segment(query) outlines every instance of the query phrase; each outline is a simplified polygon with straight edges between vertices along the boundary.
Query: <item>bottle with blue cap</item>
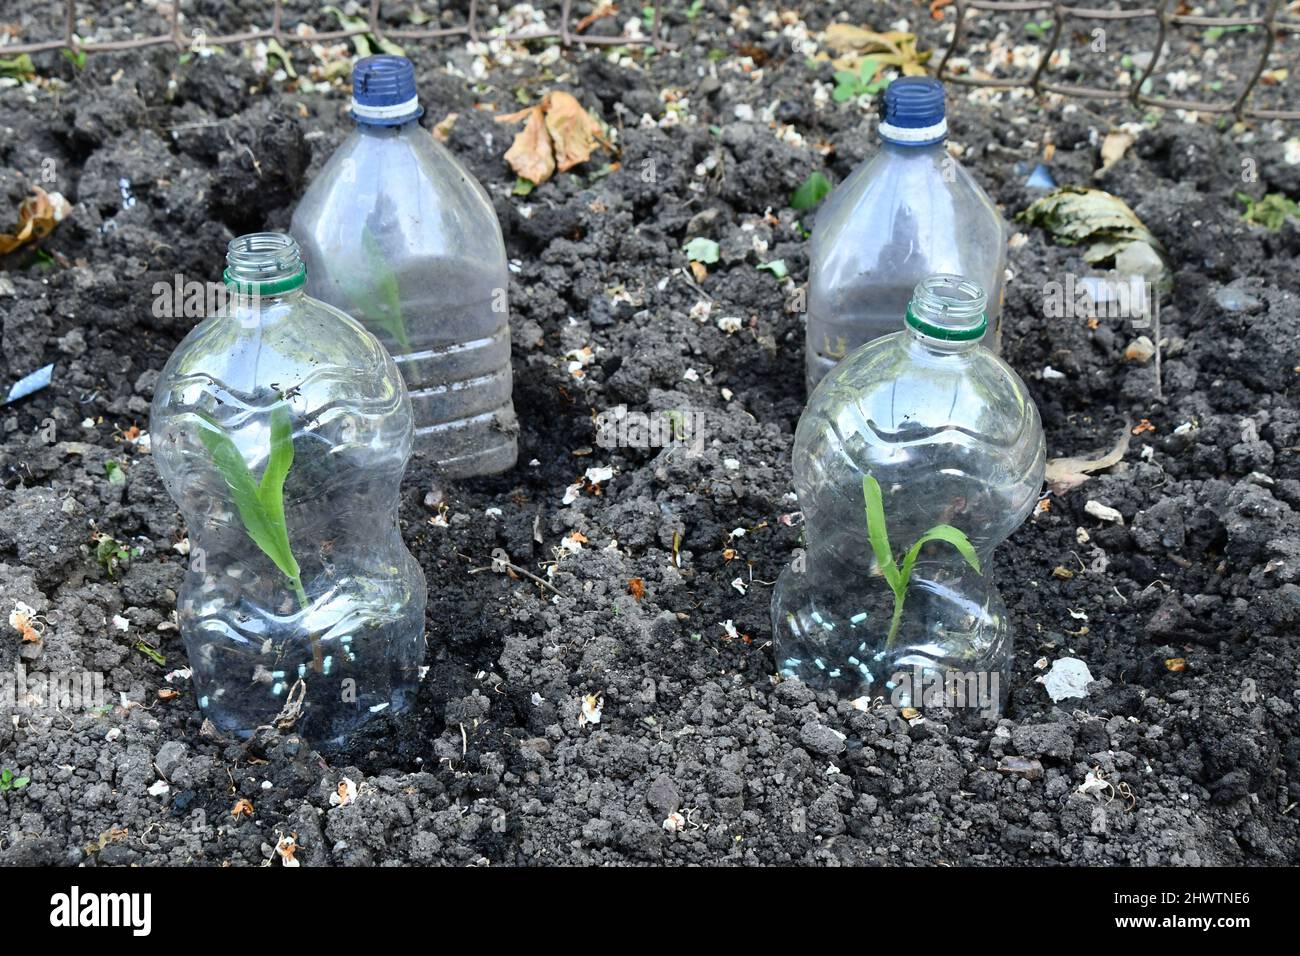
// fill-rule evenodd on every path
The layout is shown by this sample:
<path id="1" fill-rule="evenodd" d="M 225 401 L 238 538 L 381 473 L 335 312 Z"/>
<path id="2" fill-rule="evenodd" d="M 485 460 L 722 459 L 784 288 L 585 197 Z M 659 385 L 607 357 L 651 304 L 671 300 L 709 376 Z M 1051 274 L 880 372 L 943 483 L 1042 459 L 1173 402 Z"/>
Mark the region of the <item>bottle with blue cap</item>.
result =
<path id="1" fill-rule="evenodd" d="M 879 129 L 881 151 L 857 169 L 834 191 L 817 217 L 811 243 L 806 352 L 806 382 L 809 392 L 832 367 L 858 346 L 893 331 L 916 283 L 929 274 L 954 273 L 972 278 L 990 293 L 990 321 L 985 344 L 999 352 L 1001 300 L 1006 258 L 1006 226 L 992 200 L 946 150 L 947 128 L 942 84 L 931 77 L 907 77 L 893 81 L 886 90 Z"/>
<path id="2" fill-rule="evenodd" d="M 284 233 L 239 236 L 228 245 L 224 307 L 198 324 L 170 356 L 155 387 L 151 423 L 154 463 L 188 525 L 188 570 L 177 600 L 178 627 L 187 649 L 198 706 L 221 732 L 246 738 L 261 726 L 291 727 L 319 747 L 331 747 L 378 714 L 399 712 L 415 701 L 424 651 L 425 578 L 404 543 L 398 527 L 399 489 L 414 434 L 410 399 L 396 364 L 378 340 L 353 318 L 305 294 L 305 269 L 296 242 Z"/>
<path id="3" fill-rule="evenodd" d="M 919 690 L 958 684 L 986 709 L 995 711 L 1007 694 L 1012 647 L 1006 608 L 993 581 L 993 551 L 1029 516 L 1045 478 L 1045 443 L 1038 412 L 1023 382 L 1007 364 L 981 344 L 987 331 L 987 295 L 977 282 L 952 274 L 922 279 L 895 319 L 896 332 L 869 342 L 837 365 L 814 390 L 796 430 L 793 454 L 795 488 L 805 521 L 805 548 L 779 577 L 770 609 L 779 673 L 850 699 L 865 696 L 919 708 L 935 700 Z"/>
<path id="4" fill-rule="evenodd" d="M 414 67 L 404 56 L 378 55 L 359 60 L 353 70 L 352 116 L 356 127 L 331 156 L 298 205 L 290 225 L 306 261 L 309 293 L 355 316 L 381 340 L 395 358 L 409 389 L 415 417 L 415 446 L 451 477 L 496 473 L 516 464 L 518 427 L 512 401 L 511 351 L 507 301 L 508 269 L 502 233 L 491 202 L 483 188 L 418 121 L 423 112 L 416 90 Z"/>

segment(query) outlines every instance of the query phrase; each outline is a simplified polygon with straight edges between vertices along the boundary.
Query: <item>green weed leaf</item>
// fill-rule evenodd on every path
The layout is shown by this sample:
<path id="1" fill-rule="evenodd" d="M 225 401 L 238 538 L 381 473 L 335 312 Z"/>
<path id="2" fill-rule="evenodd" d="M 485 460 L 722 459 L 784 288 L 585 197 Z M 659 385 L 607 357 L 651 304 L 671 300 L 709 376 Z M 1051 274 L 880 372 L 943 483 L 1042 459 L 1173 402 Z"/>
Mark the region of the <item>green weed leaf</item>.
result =
<path id="1" fill-rule="evenodd" d="M 827 195 L 832 191 L 831 183 L 824 174 L 819 171 L 813 171 L 794 192 L 791 197 L 790 208 L 800 211 L 814 207 Z"/>
<path id="2" fill-rule="evenodd" d="M 1271 193 L 1258 200 L 1242 192 L 1237 192 L 1237 199 L 1246 207 L 1242 217 L 1247 221 L 1272 231 L 1279 231 L 1288 217 L 1300 218 L 1300 204 L 1279 193 Z"/>
<path id="3" fill-rule="evenodd" d="M 165 657 L 155 648 L 143 642 L 138 642 L 135 646 L 135 648 L 160 666 L 165 666 L 166 662 Z"/>
<path id="4" fill-rule="evenodd" d="M 718 263 L 720 256 L 720 248 L 718 242 L 702 237 L 696 237 L 685 244 L 683 251 L 690 261 L 696 261 L 708 264 Z"/>

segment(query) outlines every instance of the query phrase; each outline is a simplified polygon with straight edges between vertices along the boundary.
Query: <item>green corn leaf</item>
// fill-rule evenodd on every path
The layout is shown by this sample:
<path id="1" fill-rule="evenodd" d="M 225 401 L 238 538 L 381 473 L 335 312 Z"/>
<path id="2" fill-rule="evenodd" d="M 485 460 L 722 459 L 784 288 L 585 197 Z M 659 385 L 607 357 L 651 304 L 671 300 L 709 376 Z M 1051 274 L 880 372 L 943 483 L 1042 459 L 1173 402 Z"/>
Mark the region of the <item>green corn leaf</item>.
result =
<path id="1" fill-rule="evenodd" d="M 965 533 L 953 526 L 946 524 L 941 524 L 930 529 L 911 547 L 904 559 L 901 576 L 904 583 L 908 582 L 922 547 L 932 541 L 943 541 L 954 547 L 965 560 L 977 573 L 981 570 L 978 556 Z"/>
<path id="2" fill-rule="evenodd" d="M 871 546 L 878 565 L 892 590 L 897 595 L 906 588 L 906 577 L 900 574 L 895 562 L 889 540 L 884 512 L 882 491 L 878 482 L 872 475 L 864 475 L 863 485 L 866 519 Z"/>
<path id="3" fill-rule="evenodd" d="M 272 410 L 270 419 L 271 429 L 271 453 L 257 492 L 258 499 L 270 525 L 277 530 L 288 568 L 275 561 L 287 577 L 297 577 L 300 572 L 289 546 L 284 508 L 283 487 L 294 457 L 291 416 L 287 406 L 280 404 Z"/>
<path id="4" fill-rule="evenodd" d="M 348 272 L 348 277 L 338 279 L 344 295 L 351 302 L 354 315 L 366 324 L 385 331 L 403 350 L 410 350 L 410 344 L 403 318 L 397 279 L 369 227 L 363 225 L 361 235 L 362 264 L 360 270 Z"/>
<path id="5" fill-rule="evenodd" d="M 299 566 L 292 552 L 288 537 L 283 504 L 283 484 L 293 461 L 292 428 L 288 407 L 281 403 L 271 411 L 271 451 L 261 485 L 255 482 L 240 451 L 228 434 L 214 422 L 200 432 L 200 437 L 230 490 L 241 520 L 248 535 L 292 584 L 301 603 L 306 603 L 301 584 Z"/>

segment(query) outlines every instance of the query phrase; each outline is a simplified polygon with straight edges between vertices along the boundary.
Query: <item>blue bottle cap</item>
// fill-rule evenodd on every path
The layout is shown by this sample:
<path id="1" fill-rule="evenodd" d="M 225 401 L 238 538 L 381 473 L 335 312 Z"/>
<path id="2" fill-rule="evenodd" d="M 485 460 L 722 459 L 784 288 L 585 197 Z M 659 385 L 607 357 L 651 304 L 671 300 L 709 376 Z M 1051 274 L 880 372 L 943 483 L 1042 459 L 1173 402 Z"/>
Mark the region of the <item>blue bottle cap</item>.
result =
<path id="1" fill-rule="evenodd" d="M 377 126 L 397 126 L 417 119 L 423 112 L 418 100 L 413 63 L 405 57 L 392 55 L 374 55 L 359 60 L 354 66 L 352 76 L 353 95 L 352 104 L 352 115 L 357 122 Z"/>
<path id="2" fill-rule="evenodd" d="M 885 91 L 883 112 L 879 127 L 880 136 L 887 142 L 910 146 L 932 145 L 943 141 L 947 133 L 943 86 L 937 79 L 926 77 L 903 77 L 892 82 Z"/>

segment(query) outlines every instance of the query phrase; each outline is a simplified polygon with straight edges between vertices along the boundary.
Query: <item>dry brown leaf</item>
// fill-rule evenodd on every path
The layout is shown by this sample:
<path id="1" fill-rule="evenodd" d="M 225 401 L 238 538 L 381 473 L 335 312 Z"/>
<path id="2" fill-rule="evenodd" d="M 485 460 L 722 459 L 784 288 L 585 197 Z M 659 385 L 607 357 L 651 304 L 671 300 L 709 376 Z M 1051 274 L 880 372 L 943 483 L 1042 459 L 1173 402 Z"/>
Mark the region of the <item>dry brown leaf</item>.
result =
<path id="1" fill-rule="evenodd" d="M 244 816 L 253 816 L 254 810 L 252 802 L 246 798 L 240 798 L 233 807 L 231 813 L 232 817 L 237 818 Z"/>
<path id="2" fill-rule="evenodd" d="M 575 33 L 582 33 L 594 23 L 606 17 L 614 16 L 618 14 L 618 8 L 611 3 L 602 3 L 595 10 L 578 21 L 575 27 Z"/>
<path id="3" fill-rule="evenodd" d="M 446 143 L 450 137 L 453 128 L 459 116 L 458 112 L 451 112 L 438 123 L 433 128 L 432 134 L 436 140 L 442 143 Z"/>
<path id="4" fill-rule="evenodd" d="M 70 211 L 70 205 L 60 193 L 47 193 L 39 187 L 33 186 L 33 195 L 20 204 L 18 223 L 14 233 L 0 233 L 0 255 L 7 254 L 27 243 L 45 237 Z"/>
<path id="5" fill-rule="evenodd" d="M 1100 151 L 1102 165 L 1094 174 L 1094 178 L 1100 178 L 1121 159 L 1136 140 L 1132 134 L 1121 131 L 1112 131 L 1105 136 Z"/>
<path id="6" fill-rule="evenodd" d="M 823 42 L 840 56 L 833 61 L 837 69 L 855 70 L 863 56 L 868 55 L 883 65 L 898 67 L 905 76 L 920 76 L 926 73 L 923 63 L 930 57 L 929 51 L 921 53 L 916 50 L 917 39 L 914 34 L 901 31 L 877 32 L 849 24 L 833 23 L 823 33 Z"/>
<path id="7" fill-rule="evenodd" d="M 507 116 L 497 117 L 498 122 L 514 121 L 527 117 L 524 129 L 517 134 L 510 148 L 505 155 L 505 160 L 518 176 L 537 185 L 549 179 L 556 169 L 550 136 L 547 131 L 544 108 L 539 105 Z"/>
<path id="8" fill-rule="evenodd" d="M 639 578 L 633 578 L 628 581 L 628 591 L 639 604 L 645 593 L 645 586 L 643 580 Z"/>
<path id="9" fill-rule="evenodd" d="M 600 125 L 573 95 L 562 91 L 554 91 L 546 96 L 542 105 L 545 115 L 546 128 L 550 135 L 554 151 L 554 158 L 560 172 L 564 172 L 586 161 L 598 145 L 607 146 Z"/>
<path id="10" fill-rule="evenodd" d="M 1127 424 L 1114 447 L 1107 454 L 1095 459 L 1079 458 L 1075 457 L 1051 459 L 1046 464 L 1046 481 L 1055 495 L 1065 494 L 1087 481 L 1092 473 L 1114 466 L 1123 458 L 1129 447 L 1131 438 Z"/>
<path id="11" fill-rule="evenodd" d="M 590 114 L 573 95 L 563 91 L 552 91 L 539 104 L 514 113 L 497 116 L 496 122 L 516 122 L 527 119 L 525 127 L 515 138 L 505 157 L 506 161 L 521 178 L 538 185 L 550 178 L 557 169 L 563 173 L 588 160 L 597 147 L 611 149 L 610 143 L 604 138 L 602 124 Z"/>

